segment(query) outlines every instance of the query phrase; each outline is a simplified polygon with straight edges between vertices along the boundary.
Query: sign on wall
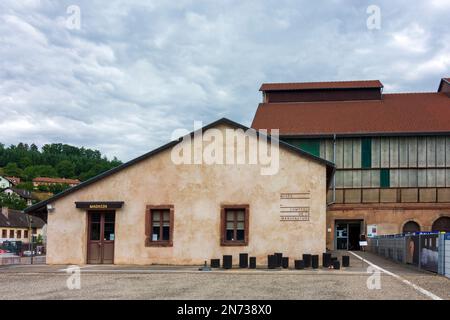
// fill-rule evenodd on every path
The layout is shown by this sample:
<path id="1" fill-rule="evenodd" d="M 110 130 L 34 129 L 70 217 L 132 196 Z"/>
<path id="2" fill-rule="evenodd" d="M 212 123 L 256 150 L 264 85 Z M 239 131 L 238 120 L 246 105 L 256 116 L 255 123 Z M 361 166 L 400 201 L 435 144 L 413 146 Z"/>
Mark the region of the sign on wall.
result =
<path id="1" fill-rule="evenodd" d="M 292 193 L 280 193 L 280 221 L 309 221 L 310 209 L 310 192 L 296 192 Z"/>
<path id="2" fill-rule="evenodd" d="M 378 230 L 377 225 L 373 224 L 371 225 L 367 225 L 367 237 L 373 237 L 377 236 L 377 232 Z"/>
<path id="3" fill-rule="evenodd" d="M 91 202 L 87 201 L 85 202 L 75 202 L 76 208 L 81 209 L 97 210 L 106 209 L 121 209 L 124 203 L 123 201 L 95 201 Z"/>

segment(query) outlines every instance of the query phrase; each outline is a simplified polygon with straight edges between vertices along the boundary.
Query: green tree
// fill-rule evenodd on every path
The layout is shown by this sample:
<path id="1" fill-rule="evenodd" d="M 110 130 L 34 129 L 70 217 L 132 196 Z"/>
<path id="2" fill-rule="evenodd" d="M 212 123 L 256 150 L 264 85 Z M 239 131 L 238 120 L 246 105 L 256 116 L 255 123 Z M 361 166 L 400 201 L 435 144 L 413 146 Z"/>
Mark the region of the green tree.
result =
<path id="1" fill-rule="evenodd" d="M 33 165 L 35 166 L 30 166 L 24 169 L 23 174 L 24 177 L 29 181 L 37 177 L 57 177 L 58 175 L 56 170 L 50 165 Z"/>
<path id="2" fill-rule="evenodd" d="M 14 194 L 10 195 L 9 195 L 5 193 L 0 193 L 0 207 L 7 207 L 11 209 L 18 210 L 22 210 L 26 208 L 27 204 L 25 200 Z"/>
<path id="3" fill-rule="evenodd" d="M 21 177 L 23 173 L 23 171 L 18 167 L 17 163 L 14 162 L 10 162 L 5 166 L 4 170 L 3 170 L 5 175 L 12 176 Z"/>
<path id="4" fill-rule="evenodd" d="M 43 243 L 43 238 L 41 234 L 39 234 L 36 239 L 35 243 L 38 245 L 42 245 Z"/>
<path id="5" fill-rule="evenodd" d="M 19 162 L 19 164 L 20 168 L 24 169 L 25 168 L 32 165 L 32 161 L 30 157 L 26 156 L 22 158 L 21 158 Z"/>
<path id="6" fill-rule="evenodd" d="M 49 186 L 45 185 L 41 185 L 37 186 L 38 191 L 43 192 L 50 192 L 50 190 Z"/>
<path id="7" fill-rule="evenodd" d="M 69 178 L 73 178 L 75 174 L 75 166 L 71 161 L 67 160 L 61 160 L 56 166 L 56 170 L 59 176 L 60 177 Z"/>
<path id="8" fill-rule="evenodd" d="M 49 191 L 54 194 L 57 194 L 71 187 L 67 184 L 52 184 L 54 185 L 49 185 L 48 188 Z"/>
<path id="9" fill-rule="evenodd" d="M 21 189 L 27 190 L 29 191 L 33 191 L 34 189 L 33 183 L 29 181 L 25 182 L 22 182 L 16 185 L 16 188 Z"/>

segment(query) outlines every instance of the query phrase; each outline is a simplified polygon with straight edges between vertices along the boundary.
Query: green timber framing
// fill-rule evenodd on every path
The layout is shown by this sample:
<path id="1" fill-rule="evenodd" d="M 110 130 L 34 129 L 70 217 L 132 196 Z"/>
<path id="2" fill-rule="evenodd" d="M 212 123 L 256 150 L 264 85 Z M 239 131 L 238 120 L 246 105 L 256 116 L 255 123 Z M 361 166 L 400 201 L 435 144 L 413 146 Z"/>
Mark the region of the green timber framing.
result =
<path id="1" fill-rule="evenodd" d="M 30 214 L 35 215 L 47 222 L 47 205 L 50 204 L 56 200 L 105 178 L 139 162 L 151 157 L 167 149 L 171 148 L 182 141 L 183 137 L 170 142 L 162 146 L 125 163 L 115 168 L 109 170 L 101 174 L 83 182 L 78 185 L 68 189 L 48 199 L 38 203 L 25 209 L 24 212 Z M 325 165 L 327 169 L 327 189 L 331 185 L 333 176 L 335 172 L 335 166 L 333 163 L 322 158 L 314 155 L 284 141 L 273 138 L 269 135 L 266 135 L 256 130 L 257 137 L 261 136 L 270 139 L 278 140 L 279 146 L 286 149 L 308 158 L 318 163 Z M 226 118 L 222 118 L 199 129 L 204 131 L 222 124 L 246 131 L 255 129 L 250 128 Z M 194 137 L 195 130 L 187 135 Z"/>
<path id="2" fill-rule="evenodd" d="M 429 198 L 423 197 L 396 197 L 394 202 L 417 202 L 421 202 L 420 198 L 427 202 L 450 202 L 450 198 L 444 190 L 448 188 L 450 195 L 450 131 L 436 134 L 424 133 L 396 134 L 384 134 L 360 135 L 356 134 L 329 136 L 331 135 L 310 137 L 300 136 L 280 136 L 281 139 L 298 146 L 308 152 L 315 149 L 314 154 L 336 163 L 335 186 L 336 193 L 329 192 L 328 202 L 341 203 L 354 203 L 354 197 L 346 201 L 343 190 L 370 189 L 407 189 L 416 188 L 418 192 L 428 189 L 431 194 L 439 188 L 439 196 Z M 380 202 L 388 202 L 394 198 L 390 195 L 389 199 L 381 197 Z M 332 151 L 336 149 L 336 156 Z M 373 199 L 368 202 L 377 202 Z M 405 194 L 411 192 L 405 190 Z"/>

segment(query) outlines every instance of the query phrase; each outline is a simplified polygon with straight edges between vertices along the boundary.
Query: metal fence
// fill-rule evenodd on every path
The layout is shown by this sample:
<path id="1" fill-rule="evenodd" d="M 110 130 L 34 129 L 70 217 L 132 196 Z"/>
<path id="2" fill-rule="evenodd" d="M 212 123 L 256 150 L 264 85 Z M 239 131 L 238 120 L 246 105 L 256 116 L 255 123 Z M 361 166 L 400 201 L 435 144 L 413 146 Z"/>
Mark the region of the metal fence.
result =
<path id="1" fill-rule="evenodd" d="M 400 263 L 412 265 L 416 267 L 448 276 L 450 273 L 450 233 L 420 232 L 416 232 L 418 233 L 377 236 L 368 239 L 368 251 Z"/>

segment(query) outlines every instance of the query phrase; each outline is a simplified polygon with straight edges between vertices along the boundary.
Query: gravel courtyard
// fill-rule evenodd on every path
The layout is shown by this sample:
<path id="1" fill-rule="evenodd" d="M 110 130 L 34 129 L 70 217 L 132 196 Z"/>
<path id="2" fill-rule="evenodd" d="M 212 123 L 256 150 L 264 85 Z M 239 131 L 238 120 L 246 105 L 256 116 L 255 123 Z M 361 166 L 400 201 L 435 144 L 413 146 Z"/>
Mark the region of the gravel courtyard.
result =
<path id="1" fill-rule="evenodd" d="M 283 270 L 269 271 L 264 269 L 252 270 L 243 270 L 235 269 L 226 271 L 220 270 L 202 273 L 193 267 L 137 266 L 83 266 L 81 270 L 81 288 L 69 290 L 66 283 L 69 276 L 65 271 L 66 266 L 5 266 L 0 268 L 0 299 L 431 299 L 424 291 L 443 299 L 450 299 L 450 280 L 444 277 L 406 267 L 367 253 L 357 253 L 366 259 L 401 278 L 381 273 L 381 288 L 369 290 L 367 286 L 367 279 L 371 275 L 367 273 L 368 265 L 351 255 L 351 267 L 339 270 Z"/>

